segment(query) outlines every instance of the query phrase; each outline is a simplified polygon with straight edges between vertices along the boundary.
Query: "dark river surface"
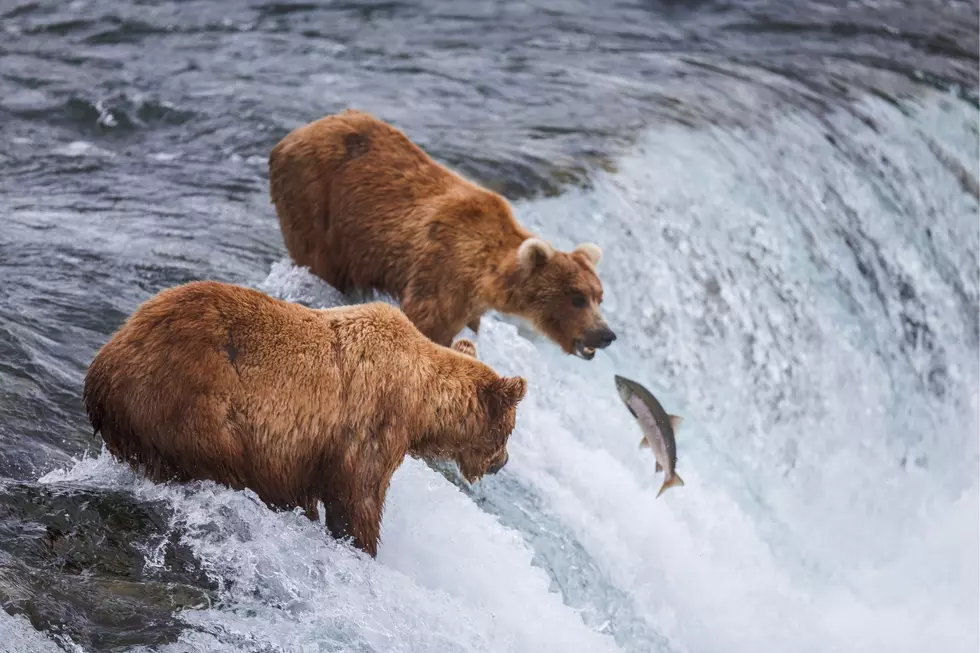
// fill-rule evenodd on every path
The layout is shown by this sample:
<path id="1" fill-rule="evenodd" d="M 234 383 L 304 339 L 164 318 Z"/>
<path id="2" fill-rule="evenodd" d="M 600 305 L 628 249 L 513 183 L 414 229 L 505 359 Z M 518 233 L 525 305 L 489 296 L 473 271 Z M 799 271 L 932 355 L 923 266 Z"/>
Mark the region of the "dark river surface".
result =
<path id="1" fill-rule="evenodd" d="M 726 651 L 976 651 L 978 643 L 978 158 L 978 4 L 935 0 L 828 1 L 454 2 L 0 1 L 0 382 L 0 606 L 0 651 Z M 205 277 L 244 284 L 312 305 L 337 301 L 328 288 L 289 264 L 267 193 L 267 153 L 291 128 L 351 106 L 396 124 L 433 156 L 509 198 L 522 222 L 564 248 L 588 239 L 603 246 L 607 312 L 621 340 L 590 363 L 570 360 L 504 320 L 491 320 L 478 341 L 482 359 L 532 382 L 504 473 L 463 490 L 411 460 L 392 484 L 380 559 L 367 561 L 294 515 L 267 512 L 248 495 L 209 486 L 152 486 L 101 453 L 81 406 L 81 381 L 95 352 L 138 304 L 165 287 Z M 660 481 L 611 382 L 614 372 L 635 374 L 686 420 L 677 440 L 685 486 L 654 500 Z"/>

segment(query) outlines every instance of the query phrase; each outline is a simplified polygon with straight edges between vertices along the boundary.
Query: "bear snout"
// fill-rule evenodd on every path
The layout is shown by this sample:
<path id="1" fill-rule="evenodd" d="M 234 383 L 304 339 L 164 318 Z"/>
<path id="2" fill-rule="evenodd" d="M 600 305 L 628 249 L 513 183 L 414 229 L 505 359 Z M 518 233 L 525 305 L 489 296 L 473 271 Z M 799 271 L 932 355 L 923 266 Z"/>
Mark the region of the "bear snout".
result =
<path id="1" fill-rule="evenodd" d="M 499 457 L 493 462 L 491 464 L 487 470 L 488 474 L 495 474 L 499 472 L 506 465 L 509 460 L 509 455 L 505 450 L 503 457 Z"/>
<path id="2" fill-rule="evenodd" d="M 595 328 L 587 330 L 584 335 L 583 346 L 594 349 L 602 349 L 607 347 L 614 342 L 617 338 L 616 334 L 605 323 Z"/>
<path id="3" fill-rule="evenodd" d="M 571 353 L 585 360 L 592 360 L 597 350 L 606 348 L 617 339 L 616 334 L 602 321 L 599 326 L 587 329 L 583 332 L 581 337 L 573 341 Z"/>

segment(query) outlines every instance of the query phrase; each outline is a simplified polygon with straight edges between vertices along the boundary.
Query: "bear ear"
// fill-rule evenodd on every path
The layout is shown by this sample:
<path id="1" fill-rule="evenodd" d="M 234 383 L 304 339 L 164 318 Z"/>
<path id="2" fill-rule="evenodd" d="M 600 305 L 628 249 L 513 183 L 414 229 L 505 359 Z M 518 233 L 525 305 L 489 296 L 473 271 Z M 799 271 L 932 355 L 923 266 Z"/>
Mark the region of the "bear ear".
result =
<path id="1" fill-rule="evenodd" d="M 528 271 L 532 271 L 549 260 L 554 253 L 554 250 L 550 244 L 538 238 L 531 237 L 525 240 L 520 246 L 518 252 L 518 260 L 521 267 Z"/>
<path id="2" fill-rule="evenodd" d="M 500 380 L 500 389 L 502 394 L 515 406 L 525 397 L 527 388 L 527 382 L 523 377 L 518 376 L 514 377 L 505 377 Z"/>
<path id="3" fill-rule="evenodd" d="M 580 253 L 586 257 L 593 267 L 597 267 L 602 258 L 602 251 L 600 247 L 593 243 L 582 243 L 573 250 L 573 253 Z"/>
<path id="4" fill-rule="evenodd" d="M 488 410 L 488 416 L 491 421 L 499 420 L 505 412 L 514 407 L 524 398 L 527 388 L 526 379 L 519 377 L 500 377 L 493 380 L 484 390 L 484 395 Z"/>

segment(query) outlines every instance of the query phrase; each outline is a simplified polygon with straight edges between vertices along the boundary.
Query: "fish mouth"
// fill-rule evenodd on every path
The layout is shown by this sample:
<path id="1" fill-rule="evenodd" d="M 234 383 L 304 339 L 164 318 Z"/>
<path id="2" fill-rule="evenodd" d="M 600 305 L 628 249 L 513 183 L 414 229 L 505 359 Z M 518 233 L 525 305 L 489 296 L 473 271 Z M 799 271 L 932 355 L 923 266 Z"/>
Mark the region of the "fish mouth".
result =
<path id="1" fill-rule="evenodd" d="M 624 378 L 616 374 L 614 377 L 615 382 L 615 386 L 619 395 L 624 402 L 628 402 L 631 392 Z"/>
<path id="2" fill-rule="evenodd" d="M 585 360 L 591 360 L 594 358 L 597 348 L 585 346 L 581 340 L 576 340 L 573 346 L 573 350 L 575 355 Z"/>

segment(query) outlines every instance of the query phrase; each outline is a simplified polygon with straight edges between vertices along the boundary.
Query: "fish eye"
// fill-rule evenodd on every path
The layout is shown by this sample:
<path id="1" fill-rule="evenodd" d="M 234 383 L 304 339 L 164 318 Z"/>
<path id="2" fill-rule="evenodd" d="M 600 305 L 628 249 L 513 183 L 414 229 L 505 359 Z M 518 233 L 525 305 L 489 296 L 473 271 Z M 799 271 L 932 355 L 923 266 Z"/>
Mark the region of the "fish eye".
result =
<path id="1" fill-rule="evenodd" d="M 585 296 L 581 293 L 574 293 L 571 298 L 571 301 L 574 307 L 579 308 L 584 308 L 587 302 Z"/>

